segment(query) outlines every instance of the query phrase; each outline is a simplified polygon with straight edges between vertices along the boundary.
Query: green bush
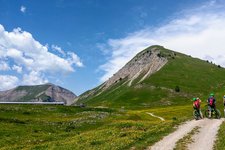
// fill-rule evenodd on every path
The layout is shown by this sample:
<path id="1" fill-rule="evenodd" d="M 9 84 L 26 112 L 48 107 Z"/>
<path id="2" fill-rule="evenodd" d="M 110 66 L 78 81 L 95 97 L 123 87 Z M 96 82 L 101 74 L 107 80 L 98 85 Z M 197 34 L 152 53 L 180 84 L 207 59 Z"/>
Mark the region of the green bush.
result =
<path id="1" fill-rule="evenodd" d="M 180 92 L 180 87 L 178 86 L 176 86 L 175 89 L 176 92 Z"/>

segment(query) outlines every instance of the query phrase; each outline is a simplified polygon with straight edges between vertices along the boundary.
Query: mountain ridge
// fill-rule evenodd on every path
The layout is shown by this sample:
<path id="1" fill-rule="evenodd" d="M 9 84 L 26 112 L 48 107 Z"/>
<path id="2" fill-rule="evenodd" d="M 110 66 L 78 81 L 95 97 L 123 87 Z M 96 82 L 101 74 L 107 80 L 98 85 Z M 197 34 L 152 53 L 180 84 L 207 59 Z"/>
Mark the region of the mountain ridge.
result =
<path id="1" fill-rule="evenodd" d="M 132 59 L 121 69 L 108 80 L 99 86 L 82 94 L 77 98 L 75 100 L 75 104 L 83 103 L 91 106 L 128 107 L 147 107 L 169 105 L 180 105 L 189 103 L 189 98 L 196 96 L 205 98 L 209 92 L 214 91 L 220 95 L 225 86 L 225 69 L 209 62 L 167 49 L 159 45 L 155 45 L 147 48 L 139 53 Z M 146 59 L 146 66 L 153 66 L 155 67 L 154 71 L 149 74 L 148 73 L 150 67 L 146 69 L 140 65 L 141 70 L 136 69 L 137 76 L 134 75 L 128 76 L 132 73 L 128 71 L 127 76 L 122 77 L 120 71 L 132 64 L 133 66 L 137 65 L 139 56 L 142 61 Z M 107 86 L 108 82 L 113 84 Z M 152 53 L 154 55 L 146 54 L 148 53 Z M 133 65 L 132 62 L 136 62 Z M 129 77 L 135 77 L 133 79 Z M 143 73 L 138 73 L 140 71 Z"/>
<path id="2" fill-rule="evenodd" d="M 3 102 L 3 101 L 10 102 L 64 102 L 68 105 L 70 105 L 77 96 L 72 92 L 62 87 L 58 86 L 55 85 L 51 83 L 46 83 L 48 84 L 36 85 L 24 85 L 18 86 L 12 89 L 0 92 L 0 101 Z"/>

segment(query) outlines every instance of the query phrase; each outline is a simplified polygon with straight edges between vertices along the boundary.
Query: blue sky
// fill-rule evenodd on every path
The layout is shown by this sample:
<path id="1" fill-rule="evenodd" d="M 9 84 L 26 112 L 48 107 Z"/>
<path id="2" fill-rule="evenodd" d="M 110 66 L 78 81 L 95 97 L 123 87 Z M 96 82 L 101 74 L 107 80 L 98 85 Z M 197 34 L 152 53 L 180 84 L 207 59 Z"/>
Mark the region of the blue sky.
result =
<path id="1" fill-rule="evenodd" d="M 67 88 L 78 95 L 98 85 L 106 80 L 119 69 L 137 53 L 150 45 L 159 44 L 171 49 L 203 59 L 210 60 L 225 67 L 225 49 L 224 45 L 225 35 L 225 12 L 223 0 L 126 0 L 51 0 L 47 1 L 43 0 L 0 0 L 0 90 L 4 90 L 12 88 L 19 85 L 29 85 L 40 84 L 50 82 Z"/>

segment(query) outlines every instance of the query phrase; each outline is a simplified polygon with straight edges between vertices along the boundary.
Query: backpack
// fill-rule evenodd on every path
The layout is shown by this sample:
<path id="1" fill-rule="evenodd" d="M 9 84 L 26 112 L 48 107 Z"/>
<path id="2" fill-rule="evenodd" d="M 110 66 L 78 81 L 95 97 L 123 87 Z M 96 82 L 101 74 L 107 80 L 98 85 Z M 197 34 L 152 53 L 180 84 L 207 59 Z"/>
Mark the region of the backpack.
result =
<path id="1" fill-rule="evenodd" d="M 200 104 L 199 100 L 195 101 L 194 100 L 194 104 L 196 108 L 200 108 Z"/>
<path id="2" fill-rule="evenodd" d="M 209 105 L 212 106 L 214 101 L 213 97 L 212 99 L 211 97 L 209 100 Z"/>

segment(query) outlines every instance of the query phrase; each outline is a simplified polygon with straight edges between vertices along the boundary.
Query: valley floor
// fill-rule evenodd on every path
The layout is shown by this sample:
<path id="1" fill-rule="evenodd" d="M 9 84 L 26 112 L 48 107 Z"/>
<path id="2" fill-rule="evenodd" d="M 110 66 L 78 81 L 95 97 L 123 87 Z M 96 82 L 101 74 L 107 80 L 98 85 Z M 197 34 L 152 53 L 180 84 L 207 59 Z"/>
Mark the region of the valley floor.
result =
<path id="1" fill-rule="evenodd" d="M 0 150 L 36 149 L 43 150 L 48 149 L 61 150 L 66 149 L 81 150 L 79 149 L 88 150 L 131 150 L 144 150 L 150 145 L 152 145 L 172 132 L 174 140 L 171 141 L 168 146 L 172 147 L 177 141 L 188 133 L 197 126 L 199 126 L 199 134 L 196 134 L 196 138 L 201 138 L 203 136 L 209 137 L 209 139 L 213 138 L 216 134 L 216 132 L 222 120 L 210 120 L 192 121 L 188 122 L 186 121 L 192 119 L 192 108 L 190 105 L 180 106 L 169 106 L 154 108 L 142 108 L 138 109 L 118 108 L 114 109 L 104 108 L 82 108 L 71 106 L 41 105 L 10 105 L 2 104 L 0 107 Z M 222 124 L 218 137 L 220 137 L 216 142 L 216 150 L 224 150 L 224 141 L 225 123 Z M 211 141 L 203 141 L 201 145 L 207 144 Z M 187 122 L 179 128 L 176 128 L 183 122 Z M 207 131 L 205 130 L 213 131 L 213 133 Z M 181 132 L 177 135 L 174 133 Z M 204 135 L 201 134 L 203 131 Z"/>

